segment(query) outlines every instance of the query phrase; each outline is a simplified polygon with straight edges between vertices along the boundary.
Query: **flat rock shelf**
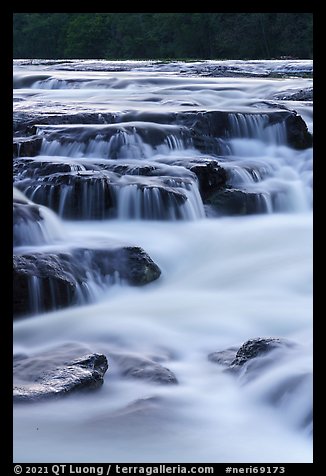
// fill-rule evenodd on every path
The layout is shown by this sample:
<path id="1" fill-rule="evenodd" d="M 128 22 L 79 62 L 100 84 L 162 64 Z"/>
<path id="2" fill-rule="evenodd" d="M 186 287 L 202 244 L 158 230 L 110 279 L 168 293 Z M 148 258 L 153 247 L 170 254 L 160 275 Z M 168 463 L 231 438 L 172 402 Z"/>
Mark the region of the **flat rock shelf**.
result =
<path id="1" fill-rule="evenodd" d="M 312 232 L 313 110 L 312 60 L 163 62 L 151 61 L 50 60 L 14 60 L 13 166 L 14 390 L 14 462 L 98 462 L 247 463 L 312 462 Z"/>

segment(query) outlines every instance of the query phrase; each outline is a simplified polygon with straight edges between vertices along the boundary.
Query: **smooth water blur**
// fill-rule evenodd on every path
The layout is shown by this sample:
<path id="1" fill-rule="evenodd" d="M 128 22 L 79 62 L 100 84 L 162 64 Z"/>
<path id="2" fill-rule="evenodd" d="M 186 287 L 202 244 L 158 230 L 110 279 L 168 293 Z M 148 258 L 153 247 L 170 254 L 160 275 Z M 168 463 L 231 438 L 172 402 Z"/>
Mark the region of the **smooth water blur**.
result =
<path id="1" fill-rule="evenodd" d="M 156 355 L 163 351 L 171 356 L 164 364 L 176 374 L 180 383 L 177 387 L 169 388 L 133 381 L 120 381 L 108 371 L 103 388 L 98 393 L 70 397 L 61 401 L 33 404 L 33 408 L 20 405 L 15 407 L 15 461 L 32 461 L 37 453 L 42 461 L 171 461 L 306 462 L 312 459 L 310 436 L 299 429 L 303 408 L 311 405 L 311 385 L 300 396 L 302 403 L 295 408 L 296 396 L 278 408 L 269 407 L 264 378 L 245 388 L 206 359 L 209 353 L 242 343 L 251 337 L 280 336 L 295 340 L 303 346 L 284 363 L 264 375 L 271 387 L 280 379 L 311 371 L 311 330 L 312 243 L 310 214 L 301 214 L 197 221 L 188 223 L 129 222 L 65 223 L 72 243 L 109 237 L 143 246 L 162 269 L 163 275 L 159 281 L 140 289 L 114 287 L 95 304 L 37 316 L 17 323 L 14 328 L 15 352 L 28 352 L 71 341 L 84 342 L 93 349 L 108 354 L 116 347 L 146 355 Z M 130 418 L 111 415 L 136 399 L 158 397 L 158 405 Z"/>
<path id="2" fill-rule="evenodd" d="M 133 288 L 117 283 L 107 289 L 93 285 L 93 302 L 63 310 L 30 316 L 14 323 L 14 353 L 33 353 L 66 342 L 82 342 L 94 351 L 108 355 L 109 367 L 102 388 L 96 392 L 71 395 L 59 400 L 14 406 L 14 462 L 251 462 L 312 462 L 311 428 L 302 421 L 312 404 L 312 148 L 300 151 L 287 147 L 281 127 L 263 131 L 255 116 L 246 121 L 236 114 L 232 124 L 234 135 L 228 139 L 228 154 L 217 158 L 230 174 L 231 186 L 263 193 L 267 213 L 253 216 L 206 218 L 196 183 L 182 166 L 171 165 L 178 159 L 205 157 L 189 143 L 167 142 L 156 149 L 133 136 L 116 161 L 165 167 L 164 177 L 188 177 L 180 191 L 188 195 L 188 207 L 182 220 L 162 220 L 142 219 L 136 187 L 121 188 L 121 203 L 117 219 L 62 221 L 61 239 L 55 247 L 92 247 L 114 242 L 141 246 L 162 269 L 159 280 L 140 288 Z M 53 65 L 17 65 L 15 97 L 22 99 L 15 104 L 19 113 L 31 107 L 37 113 L 103 112 L 109 110 L 121 114 L 128 110 L 173 111 L 225 109 L 232 112 L 252 112 L 260 108 L 261 101 L 280 91 L 311 86 L 311 79 L 232 78 L 188 77 L 159 67 L 146 71 L 148 64 L 137 64 L 145 70 L 121 71 L 74 71 L 68 61 L 65 70 Z M 240 345 L 254 337 L 283 337 L 295 342 L 296 347 L 281 350 L 278 358 L 255 379 L 246 382 L 242 374 L 238 379 L 207 359 L 209 353 Z M 175 373 L 179 385 L 164 386 L 120 377 L 110 353 L 114 351 L 123 351 L 156 359 Z M 93 161 L 111 163 L 107 157 L 108 141 L 85 144 L 77 140 L 63 145 L 55 141 L 45 144 L 38 159 L 83 164 Z M 162 206 L 153 190 L 144 199 L 144 207 L 156 207 Z M 300 382 L 278 400 L 275 396 L 284 383 L 293 380 Z M 300 103 L 304 118 L 309 117 L 313 106 Z M 104 67 L 102 62 L 81 63 L 81 68 Z M 54 244 L 43 244 L 36 249 L 49 249 Z M 248 68 L 259 68 L 259 63 L 250 62 Z"/>

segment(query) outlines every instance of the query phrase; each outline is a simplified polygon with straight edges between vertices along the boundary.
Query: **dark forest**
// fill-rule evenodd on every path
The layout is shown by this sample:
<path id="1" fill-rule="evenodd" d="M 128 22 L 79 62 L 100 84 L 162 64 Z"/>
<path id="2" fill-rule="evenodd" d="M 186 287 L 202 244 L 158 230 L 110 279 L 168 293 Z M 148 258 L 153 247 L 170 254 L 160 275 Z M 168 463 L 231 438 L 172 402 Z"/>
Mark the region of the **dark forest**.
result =
<path id="1" fill-rule="evenodd" d="M 13 42 L 13 58 L 36 58 L 61 59 L 88 58 L 113 60 L 118 59 L 269 59 L 286 57 L 306 59 L 312 59 L 312 43 L 313 17 L 312 13 L 15 13 L 14 17 Z"/>

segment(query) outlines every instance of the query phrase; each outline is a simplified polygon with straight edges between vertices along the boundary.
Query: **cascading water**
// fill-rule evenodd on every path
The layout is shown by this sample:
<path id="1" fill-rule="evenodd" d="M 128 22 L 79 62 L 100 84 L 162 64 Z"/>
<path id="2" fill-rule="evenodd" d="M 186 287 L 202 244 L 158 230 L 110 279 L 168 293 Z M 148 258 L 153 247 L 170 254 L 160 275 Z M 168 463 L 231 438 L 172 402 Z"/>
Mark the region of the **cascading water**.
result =
<path id="1" fill-rule="evenodd" d="M 58 241 L 63 239 L 64 233 L 62 225 L 55 214 L 47 208 L 42 206 L 36 206 L 30 201 L 14 187 L 13 192 L 14 207 L 13 212 L 13 233 L 14 237 L 13 246 L 36 245 Z"/>
<path id="2" fill-rule="evenodd" d="M 174 179 L 169 179 L 165 181 L 167 185 L 174 185 L 173 188 L 162 188 L 159 184 L 150 186 L 142 187 L 141 182 L 129 184 L 125 186 L 118 186 L 115 191 L 117 206 L 117 218 L 124 219 L 141 219 L 160 220 L 164 219 L 171 220 L 193 220 L 206 217 L 202 201 L 195 181 L 183 182 L 179 180 L 176 186 Z"/>
<path id="3" fill-rule="evenodd" d="M 312 87 L 312 79 L 299 77 L 261 78 L 261 71 L 300 71 L 300 62 L 252 62 L 226 62 L 221 65 L 253 77 L 213 77 L 221 62 L 159 64 L 152 62 L 71 61 L 64 64 L 39 60 L 32 65 L 19 60 L 14 64 L 15 140 L 21 153 L 14 160 L 15 258 L 17 318 L 14 323 L 14 355 L 38 356 L 62 346 L 82 345 L 107 356 L 109 364 L 102 388 L 85 393 L 77 391 L 65 397 L 14 405 L 14 462 L 104 462 L 312 462 L 312 150 L 309 132 L 293 110 L 299 110 L 311 131 L 312 103 L 274 99 L 293 91 Z M 280 342 L 276 350 L 260 354 L 237 368 L 234 362 L 246 353 L 240 351 L 242 344 L 256 338 Z M 303 61 L 303 71 L 312 66 Z"/>
<path id="4" fill-rule="evenodd" d="M 229 115 L 230 129 L 229 131 L 230 137 L 235 137 L 259 139 L 261 141 L 273 144 L 287 144 L 286 133 L 286 127 L 284 122 L 273 124 L 269 124 L 269 116 L 266 114 L 251 114 L 231 113 Z"/>

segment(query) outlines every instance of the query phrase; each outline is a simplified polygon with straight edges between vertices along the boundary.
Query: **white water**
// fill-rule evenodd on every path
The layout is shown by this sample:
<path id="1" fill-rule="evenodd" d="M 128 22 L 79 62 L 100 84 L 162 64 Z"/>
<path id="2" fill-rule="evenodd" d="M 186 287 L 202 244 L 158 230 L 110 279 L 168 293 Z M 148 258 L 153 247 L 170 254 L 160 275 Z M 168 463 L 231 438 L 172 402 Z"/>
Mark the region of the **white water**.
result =
<path id="1" fill-rule="evenodd" d="M 55 213 L 45 207 L 40 205 L 38 208 L 41 220 L 34 222 L 30 220 L 26 222 L 26 220 L 21 220 L 17 223 L 14 224 L 14 234 L 16 241 L 15 246 L 20 245 L 41 245 L 45 243 L 51 243 L 59 241 L 64 238 L 64 228 Z M 20 202 L 24 205 L 33 204 L 33 202 L 27 199 L 20 191 L 13 187 L 13 199 Z"/>
<path id="2" fill-rule="evenodd" d="M 97 302 L 60 311 L 36 315 L 14 323 L 14 352 L 32 353 L 61 343 L 80 342 L 108 356 L 109 366 L 102 389 L 92 393 L 68 396 L 64 399 L 14 407 L 14 462 L 223 462 L 312 462 L 311 428 L 302 426 L 302 417 L 312 405 L 312 386 L 309 377 L 312 371 L 312 150 L 296 151 L 279 140 L 274 141 L 267 137 L 230 138 L 231 155 L 221 158 L 221 163 L 232 170 L 234 183 L 264 192 L 269 203 L 271 192 L 280 191 L 274 213 L 244 217 L 204 218 L 200 209 L 191 221 L 156 221 L 129 219 L 94 221 L 64 221 L 64 244 L 77 246 L 114 240 L 142 246 L 163 271 L 160 279 L 142 288 L 123 287 L 117 284 L 104 293 L 97 293 Z M 299 345 L 288 351 L 258 378 L 246 384 L 206 359 L 209 353 L 240 344 L 253 337 L 286 337 Z M 234 111 L 238 91 L 248 108 L 255 92 L 255 99 L 264 99 L 266 95 L 301 82 L 299 78 L 282 80 L 202 78 L 196 97 L 213 109 L 216 104 L 216 85 L 224 102 Z M 110 350 L 132 352 L 150 357 L 160 357 L 162 364 L 174 372 L 180 384 L 166 387 L 135 380 L 121 379 L 110 359 Z M 272 405 L 268 398 L 283 381 L 297 376 L 307 376 L 297 391 L 284 394 L 280 402 Z M 78 96 L 84 109 L 95 107 L 94 96 L 80 95 L 81 89 L 69 90 L 69 106 L 76 107 Z M 189 155 L 189 151 L 170 150 L 156 152 L 150 159 L 155 164 Z M 184 90 L 171 92 L 174 108 L 181 96 L 192 97 L 193 78 L 182 78 Z M 134 106 L 147 107 L 139 95 L 139 88 L 130 81 L 129 92 Z M 36 100 L 35 109 L 40 107 L 38 101 L 58 100 L 57 90 L 42 91 Z M 142 398 L 146 409 L 134 414 L 125 411 L 126 406 Z M 119 96 L 120 109 L 129 108 L 131 98 Z M 230 97 L 221 87 L 230 81 L 234 88 Z M 254 180 L 248 170 L 253 168 L 260 181 Z M 118 78 L 132 73 L 108 73 Z M 115 92 L 99 90 L 104 98 Z M 26 94 L 27 107 L 32 98 Z M 199 152 L 192 150 L 193 156 L 200 156 Z M 182 79 L 170 74 L 176 82 Z M 75 76 L 73 71 L 64 74 Z"/>

